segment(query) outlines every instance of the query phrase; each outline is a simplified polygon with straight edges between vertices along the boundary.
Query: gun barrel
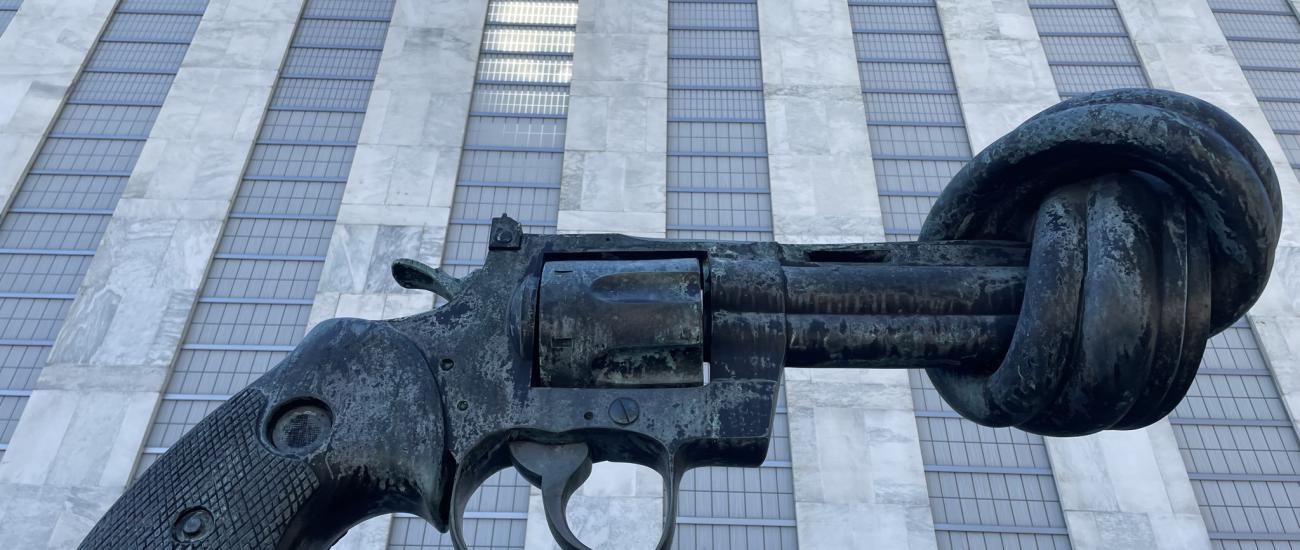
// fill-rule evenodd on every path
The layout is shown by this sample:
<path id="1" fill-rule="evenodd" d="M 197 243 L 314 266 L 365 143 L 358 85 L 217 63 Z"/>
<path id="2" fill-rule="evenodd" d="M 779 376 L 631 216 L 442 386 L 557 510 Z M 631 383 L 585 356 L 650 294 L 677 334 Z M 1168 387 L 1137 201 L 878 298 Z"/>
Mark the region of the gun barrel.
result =
<path id="1" fill-rule="evenodd" d="M 916 368 L 973 366 L 995 362 L 1010 347 L 1025 290 L 1025 266 L 971 266 L 868 264 L 785 266 L 786 290 L 787 366 L 800 367 Z"/>

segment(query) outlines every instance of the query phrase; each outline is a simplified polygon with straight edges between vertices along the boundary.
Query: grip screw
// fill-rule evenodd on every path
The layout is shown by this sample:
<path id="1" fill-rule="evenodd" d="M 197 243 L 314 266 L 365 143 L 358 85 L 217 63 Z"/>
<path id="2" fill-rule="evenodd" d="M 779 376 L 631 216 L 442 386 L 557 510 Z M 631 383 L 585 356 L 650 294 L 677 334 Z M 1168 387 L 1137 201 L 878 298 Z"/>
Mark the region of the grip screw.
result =
<path id="1" fill-rule="evenodd" d="M 281 453 L 296 456 L 304 456 L 315 451 L 324 445 L 331 438 L 333 418 L 325 404 L 313 399 L 294 400 L 280 407 L 270 424 L 269 439 L 275 449 Z"/>
<path id="2" fill-rule="evenodd" d="M 609 409 L 609 414 L 612 421 L 619 425 L 628 425 L 637 421 L 639 417 L 639 405 L 635 400 L 624 397 L 614 400 Z"/>
<path id="3" fill-rule="evenodd" d="M 456 406 L 459 411 L 464 411 L 468 409 L 469 408 L 469 404 L 466 400 L 462 400 L 458 402 Z"/>
<path id="4" fill-rule="evenodd" d="M 215 530 L 215 521 L 210 511 L 202 507 L 196 507 L 185 511 L 173 522 L 172 535 L 177 542 L 186 543 L 193 543 L 201 541 L 209 536 Z"/>
<path id="5" fill-rule="evenodd" d="M 449 358 L 445 358 L 441 360 L 441 369 L 444 371 L 449 371 L 453 369 L 455 365 L 454 361 Z"/>

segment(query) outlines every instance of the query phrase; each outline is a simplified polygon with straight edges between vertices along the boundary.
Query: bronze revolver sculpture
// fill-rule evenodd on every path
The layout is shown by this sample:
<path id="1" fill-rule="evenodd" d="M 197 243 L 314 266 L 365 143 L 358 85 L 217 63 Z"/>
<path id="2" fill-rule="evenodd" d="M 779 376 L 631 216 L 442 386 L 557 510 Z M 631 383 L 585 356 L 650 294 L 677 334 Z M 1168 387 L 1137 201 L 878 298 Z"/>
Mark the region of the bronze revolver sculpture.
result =
<path id="1" fill-rule="evenodd" d="M 90 533 L 82 548 L 327 548 L 353 524 L 380 513 L 408 512 L 429 520 L 463 549 L 462 520 L 468 499 L 489 474 L 512 465 L 541 490 L 551 531 L 564 549 L 586 548 L 568 528 L 564 506 L 597 461 L 633 462 L 655 469 L 665 481 L 663 549 L 672 542 L 678 482 L 688 469 L 705 465 L 758 466 L 766 456 L 782 367 L 925 368 L 941 395 L 962 415 L 978 423 L 1061 437 L 1144 427 L 1168 414 L 1189 390 L 1208 338 L 1242 316 L 1266 286 L 1281 225 L 1281 202 L 1272 164 L 1250 134 L 1226 113 L 1196 98 L 1157 90 L 1114 90 L 1066 101 L 1037 115 L 978 155 L 955 177 L 934 206 L 918 242 L 824 245 L 647 240 L 614 235 L 528 236 L 508 217 L 494 220 L 485 267 L 461 281 L 407 259 L 393 265 L 402 286 L 433 291 L 448 300 L 444 307 L 391 322 L 336 318 L 315 328 L 288 358 L 195 427 L 136 482 Z"/>

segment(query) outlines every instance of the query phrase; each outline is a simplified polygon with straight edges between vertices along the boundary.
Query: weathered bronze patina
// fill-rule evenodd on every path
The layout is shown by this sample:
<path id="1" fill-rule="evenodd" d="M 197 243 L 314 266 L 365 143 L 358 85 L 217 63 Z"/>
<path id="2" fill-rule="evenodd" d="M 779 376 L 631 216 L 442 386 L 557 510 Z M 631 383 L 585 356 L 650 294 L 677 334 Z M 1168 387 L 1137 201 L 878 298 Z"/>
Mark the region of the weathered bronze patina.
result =
<path id="1" fill-rule="evenodd" d="M 551 531 L 564 549 L 584 548 L 565 520 L 565 503 L 598 461 L 632 462 L 654 468 L 664 479 L 662 549 L 672 541 L 678 482 L 688 469 L 705 465 L 758 466 L 767 452 L 782 367 L 925 368 L 940 393 L 959 413 L 979 423 L 1065 437 L 1146 426 L 1168 414 L 1188 390 L 1208 338 L 1240 317 L 1263 291 L 1278 239 L 1281 213 L 1277 182 L 1267 157 L 1245 129 L 1219 109 L 1189 96 L 1150 90 L 1117 90 L 1069 100 L 1033 118 L 974 158 L 943 192 L 916 243 L 802 245 L 644 240 L 615 235 L 525 236 L 518 223 L 503 217 L 493 222 L 486 266 L 462 281 L 407 259 L 393 265 L 399 284 L 440 294 L 448 303 L 425 314 L 391 321 L 333 320 L 316 327 L 290 357 L 209 417 L 159 459 L 98 524 L 82 547 L 324 548 L 365 517 L 388 512 L 412 512 L 451 532 L 456 548 L 465 548 L 461 523 L 470 494 L 492 473 L 512 465 L 541 490 Z"/>

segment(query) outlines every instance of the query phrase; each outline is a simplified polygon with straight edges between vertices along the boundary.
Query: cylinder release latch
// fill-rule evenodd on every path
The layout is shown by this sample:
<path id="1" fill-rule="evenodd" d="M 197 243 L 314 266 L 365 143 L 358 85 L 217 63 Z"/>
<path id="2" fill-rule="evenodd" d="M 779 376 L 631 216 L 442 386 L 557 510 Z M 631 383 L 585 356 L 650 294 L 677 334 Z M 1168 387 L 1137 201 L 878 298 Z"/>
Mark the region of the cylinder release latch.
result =
<path id="1" fill-rule="evenodd" d="M 538 302 L 538 379 L 544 387 L 683 387 L 704 385 L 702 276 L 699 261 L 693 258 L 630 260 L 556 261 L 544 263 Z"/>

